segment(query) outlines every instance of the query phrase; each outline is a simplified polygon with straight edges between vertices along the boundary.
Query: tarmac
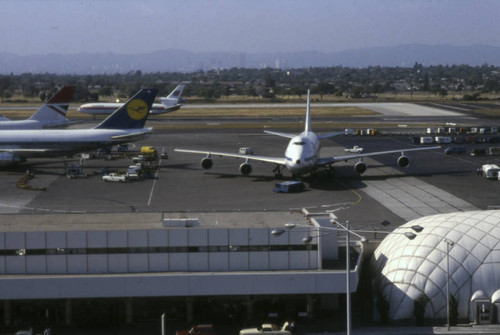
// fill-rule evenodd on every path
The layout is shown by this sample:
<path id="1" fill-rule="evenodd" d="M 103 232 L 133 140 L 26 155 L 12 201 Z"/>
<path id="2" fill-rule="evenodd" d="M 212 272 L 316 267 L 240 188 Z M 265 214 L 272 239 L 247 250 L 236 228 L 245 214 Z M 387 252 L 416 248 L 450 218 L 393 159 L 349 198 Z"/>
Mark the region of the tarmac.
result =
<path id="1" fill-rule="evenodd" d="M 370 327 L 354 329 L 351 332 L 352 335 L 363 335 L 367 334 L 374 335 L 412 335 L 435 334 L 458 334 L 462 335 L 471 334 L 500 334 L 500 325 L 469 325 L 465 326 L 456 326 L 450 327 L 450 331 L 446 326 L 440 327 Z M 308 335 L 337 335 L 346 334 L 346 332 L 339 332 L 331 333 L 326 332 L 322 333 L 308 333 Z"/>

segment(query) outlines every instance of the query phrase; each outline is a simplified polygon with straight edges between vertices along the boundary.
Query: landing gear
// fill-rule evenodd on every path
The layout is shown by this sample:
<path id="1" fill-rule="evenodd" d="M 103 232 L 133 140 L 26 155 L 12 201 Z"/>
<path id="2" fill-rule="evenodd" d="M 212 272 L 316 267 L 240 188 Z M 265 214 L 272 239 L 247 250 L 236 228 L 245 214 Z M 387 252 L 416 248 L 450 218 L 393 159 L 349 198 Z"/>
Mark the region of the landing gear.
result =
<path id="1" fill-rule="evenodd" d="M 284 178 L 283 177 L 283 175 L 281 171 L 281 167 L 280 165 L 276 165 L 276 166 L 273 171 L 275 174 L 275 178 L 280 179 Z"/>
<path id="2" fill-rule="evenodd" d="M 333 176 L 334 174 L 334 170 L 331 164 L 329 164 L 328 167 L 328 176 Z"/>

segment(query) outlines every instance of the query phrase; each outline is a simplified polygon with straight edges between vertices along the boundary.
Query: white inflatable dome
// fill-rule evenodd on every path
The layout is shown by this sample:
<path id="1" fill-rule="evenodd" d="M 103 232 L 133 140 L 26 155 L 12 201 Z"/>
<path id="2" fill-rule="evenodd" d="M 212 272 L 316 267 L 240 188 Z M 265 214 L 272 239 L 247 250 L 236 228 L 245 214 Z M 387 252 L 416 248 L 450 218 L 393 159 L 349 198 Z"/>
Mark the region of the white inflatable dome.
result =
<path id="1" fill-rule="evenodd" d="M 459 318 L 473 319 L 472 308 L 470 301 L 473 293 L 482 290 L 490 300 L 500 287 L 500 210 L 461 212 L 429 216 L 408 222 L 386 237 L 374 253 L 374 265 L 377 287 L 389 303 L 389 319 L 413 319 L 413 301 L 423 294 L 430 299 L 426 306 L 425 318 L 446 318 L 446 280 L 447 270 L 446 263 L 447 245 L 446 240 L 455 243 L 449 248 L 450 292 L 458 301 Z M 410 231 L 413 224 L 425 227 L 414 240 L 410 240 L 400 233 Z"/>

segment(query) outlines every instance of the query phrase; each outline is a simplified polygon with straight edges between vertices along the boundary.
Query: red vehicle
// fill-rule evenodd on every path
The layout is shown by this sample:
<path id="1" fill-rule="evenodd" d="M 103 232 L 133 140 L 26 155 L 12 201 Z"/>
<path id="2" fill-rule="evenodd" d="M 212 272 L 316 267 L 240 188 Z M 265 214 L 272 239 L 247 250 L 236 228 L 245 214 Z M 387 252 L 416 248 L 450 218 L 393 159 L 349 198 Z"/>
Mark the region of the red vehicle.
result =
<path id="1" fill-rule="evenodd" d="M 216 333 L 211 324 L 199 324 L 201 325 L 196 325 L 192 326 L 192 328 L 188 330 L 180 330 L 176 331 L 176 335 L 186 335 L 193 334 L 212 335 L 216 335 Z"/>

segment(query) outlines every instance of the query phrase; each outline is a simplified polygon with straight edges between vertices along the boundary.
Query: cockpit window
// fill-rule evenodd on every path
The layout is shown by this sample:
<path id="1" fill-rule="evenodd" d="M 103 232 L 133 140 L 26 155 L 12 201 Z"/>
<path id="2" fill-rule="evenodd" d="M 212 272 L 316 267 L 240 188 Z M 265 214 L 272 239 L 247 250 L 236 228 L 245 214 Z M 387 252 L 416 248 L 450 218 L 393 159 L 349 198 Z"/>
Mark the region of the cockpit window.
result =
<path id="1" fill-rule="evenodd" d="M 298 141 L 293 143 L 294 145 L 298 145 L 302 146 L 306 143 L 302 141 Z"/>

